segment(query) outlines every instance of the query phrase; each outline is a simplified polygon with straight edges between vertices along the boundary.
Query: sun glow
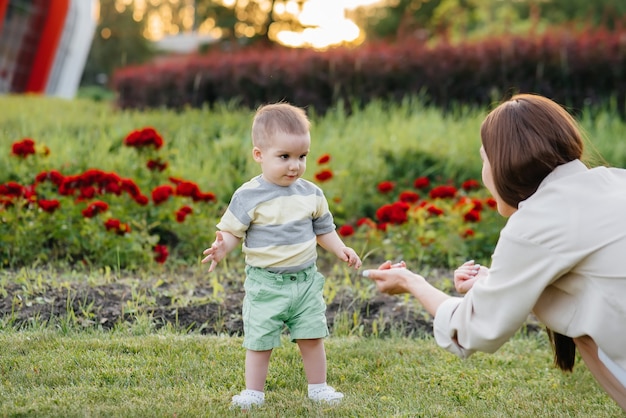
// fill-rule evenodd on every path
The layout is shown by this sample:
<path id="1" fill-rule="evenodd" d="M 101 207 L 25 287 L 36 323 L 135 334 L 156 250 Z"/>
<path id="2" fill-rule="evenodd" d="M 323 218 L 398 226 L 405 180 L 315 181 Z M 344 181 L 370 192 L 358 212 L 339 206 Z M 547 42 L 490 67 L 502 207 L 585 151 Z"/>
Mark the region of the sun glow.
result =
<path id="1" fill-rule="evenodd" d="M 287 30 L 279 26 L 275 28 L 276 32 L 270 37 L 281 44 L 292 47 L 306 47 L 322 49 L 346 43 L 359 45 L 364 39 L 364 34 L 355 22 L 346 17 L 346 12 L 357 8 L 381 3 L 386 0 L 307 0 L 300 10 L 299 1 L 293 0 L 285 2 L 276 2 L 274 12 L 280 15 L 286 13 L 296 16 L 299 21 L 305 28 L 301 31 Z M 144 20 L 146 24 L 143 36 L 155 42 L 171 35 L 197 35 L 219 39 L 223 34 L 214 19 L 207 19 L 194 29 L 195 0 L 115 0 L 114 6 L 121 14 L 128 6 L 133 5 L 133 18 L 137 21 Z M 236 31 L 245 36 L 253 36 L 255 32 L 254 27 L 242 23 Z M 237 0 L 219 0 L 223 6 L 234 7 Z M 174 19 L 172 5 L 181 6 L 177 11 L 176 19 Z"/>
<path id="2" fill-rule="evenodd" d="M 276 35 L 278 42 L 287 46 L 296 47 L 310 47 L 321 49 L 344 43 L 360 43 L 363 39 L 362 31 L 354 22 L 345 16 L 346 11 L 361 6 L 365 6 L 380 3 L 380 0 L 336 0 L 332 2 L 325 0 L 310 0 L 304 4 L 301 13 L 296 13 L 300 22 L 307 27 L 301 32 L 284 30 Z"/>

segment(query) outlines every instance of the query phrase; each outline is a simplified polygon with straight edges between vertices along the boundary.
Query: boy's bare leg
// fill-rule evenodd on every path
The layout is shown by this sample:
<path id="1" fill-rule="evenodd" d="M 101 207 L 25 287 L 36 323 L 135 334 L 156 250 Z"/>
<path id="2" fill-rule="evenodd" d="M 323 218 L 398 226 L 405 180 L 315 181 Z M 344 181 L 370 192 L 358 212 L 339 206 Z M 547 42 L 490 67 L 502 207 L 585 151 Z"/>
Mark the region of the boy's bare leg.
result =
<path id="1" fill-rule="evenodd" d="M 327 372 L 326 357 L 323 339 L 319 338 L 320 339 L 300 339 L 296 341 L 299 347 L 307 380 L 309 384 L 317 384 L 326 383 L 326 376 Z"/>
<path id="2" fill-rule="evenodd" d="M 245 369 L 245 373 L 246 389 L 255 390 L 263 393 L 269 367 L 269 362 L 272 351 L 273 350 L 261 351 L 246 350 Z"/>

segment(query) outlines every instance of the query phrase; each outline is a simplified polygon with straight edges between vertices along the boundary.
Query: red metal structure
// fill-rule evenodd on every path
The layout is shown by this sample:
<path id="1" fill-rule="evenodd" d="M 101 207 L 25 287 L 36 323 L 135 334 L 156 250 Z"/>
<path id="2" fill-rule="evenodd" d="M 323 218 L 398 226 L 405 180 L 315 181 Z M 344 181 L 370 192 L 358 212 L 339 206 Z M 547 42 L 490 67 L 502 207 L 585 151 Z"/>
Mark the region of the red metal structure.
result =
<path id="1" fill-rule="evenodd" d="M 98 0 L 0 0 L 0 93 L 37 93 L 71 97 L 75 94 L 95 30 Z"/>

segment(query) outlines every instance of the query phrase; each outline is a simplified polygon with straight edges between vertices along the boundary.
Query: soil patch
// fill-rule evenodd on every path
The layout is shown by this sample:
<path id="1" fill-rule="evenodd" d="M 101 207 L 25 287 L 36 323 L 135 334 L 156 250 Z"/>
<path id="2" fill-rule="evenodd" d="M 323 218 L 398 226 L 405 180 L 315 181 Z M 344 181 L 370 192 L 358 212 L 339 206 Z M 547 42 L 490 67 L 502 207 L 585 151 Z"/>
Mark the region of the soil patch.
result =
<path id="1" fill-rule="evenodd" d="M 241 311 L 244 294 L 240 281 L 220 281 L 219 297 L 215 297 L 215 288 L 205 280 L 198 280 L 192 275 L 177 274 L 175 279 L 146 278 L 95 285 L 82 282 L 72 282 L 60 280 L 49 282 L 40 280 L 34 290 L 22 280 L 14 282 L 5 278 L 0 295 L 0 315 L 7 323 L 20 327 L 33 323 L 56 323 L 63 320 L 82 327 L 100 327 L 108 329 L 124 324 L 130 324 L 142 317 L 150 317 L 155 329 L 167 325 L 180 329 L 208 334 L 243 335 Z M 339 289 L 327 306 L 328 327 L 343 334 L 384 336 L 390 333 L 407 336 L 432 335 L 432 318 L 411 298 L 380 294 L 373 289 L 369 295 L 358 296 L 348 287 Z M 441 277 L 451 277 L 451 271 L 441 270 L 432 274 L 434 280 Z M 531 331 L 538 329 L 531 322 L 526 328 Z M 182 283 L 188 283 L 183 292 L 178 287 Z"/>

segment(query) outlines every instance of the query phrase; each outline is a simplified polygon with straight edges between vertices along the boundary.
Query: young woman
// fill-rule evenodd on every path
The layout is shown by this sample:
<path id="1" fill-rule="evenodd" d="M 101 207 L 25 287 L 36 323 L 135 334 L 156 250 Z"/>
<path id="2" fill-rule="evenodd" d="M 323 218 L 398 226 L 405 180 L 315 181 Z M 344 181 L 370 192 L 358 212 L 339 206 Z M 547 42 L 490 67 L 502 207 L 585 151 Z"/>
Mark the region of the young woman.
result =
<path id="1" fill-rule="evenodd" d="M 434 317 L 434 334 L 439 345 L 463 358 L 476 351 L 495 352 L 522 326 L 531 312 L 546 325 L 555 353 L 555 364 L 563 370 L 572 370 L 577 349 L 588 368 L 609 395 L 626 411 L 626 269 L 623 260 L 626 255 L 626 170 L 602 167 L 590 168 L 582 162 L 583 141 L 580 129 L 569 113 L 553 101 L 537 95 L 520 94 L 501 104 L 488 115 L 481 126 L 482 180 L 497 202 L 499 214 L 508 218 L 495 249 L 489 269 L 466 263 L 455 272 L 455 286 L 465 297 L 451 297 L 433 287 L 421 276 L 406 269 L 406 265 L 386 262 L 376 270 L 365 270 L 364 275 L 374 280 L 379 290 L 388 294 L 412 293 Z"/>

